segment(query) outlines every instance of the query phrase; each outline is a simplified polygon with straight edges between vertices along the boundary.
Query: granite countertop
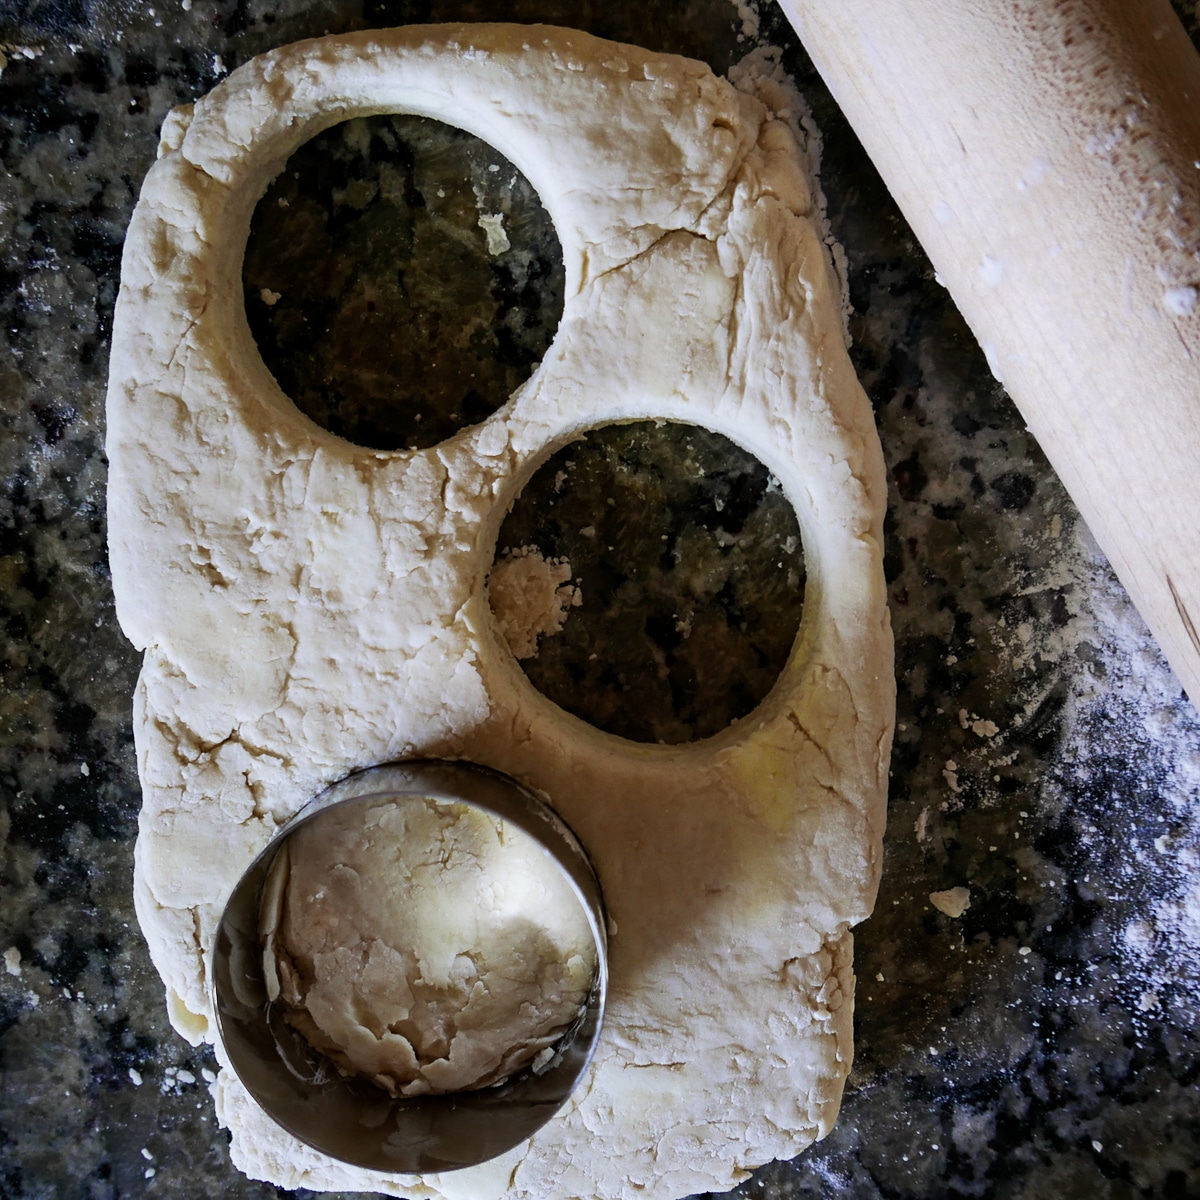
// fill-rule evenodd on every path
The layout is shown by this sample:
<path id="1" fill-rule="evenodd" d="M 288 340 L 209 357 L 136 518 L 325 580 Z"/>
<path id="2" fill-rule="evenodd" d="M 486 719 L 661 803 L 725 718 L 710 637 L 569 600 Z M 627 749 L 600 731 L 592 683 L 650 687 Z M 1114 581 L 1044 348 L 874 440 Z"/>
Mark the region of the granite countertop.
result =
<path id="1" fill-rule="evenodd" d="M 765 1166 L 735 1193 L 749 1197 L 1200 1197 L 1200 722 L 787 26 L 773 7 L 708 0 L 688 4 L 349 0 L 158 0 L 153 7 L 106 0 L 14 0 L 0 8 L 0 125 L 5 173 L 0 179 L 0 412 L 0 603 L 5 635 L 0 711 L 0 1197 L 283 1195 L 234 1171 L 204 1087 L 215 1063 L 174 1034 L 132 910 L 131 874 L 139 795 L 129 713 L 139 660 L 116 626 L 105 552 L 103 406 L 108 346 L 123 235 L 167 110 L 202 94 L 253 54 L 306 36 L 421 20 L 540 19 L 704 59 L 720 72 L 761 47 L 777 46 L 824 136 L 823 180 L 831 226 L 847 256 L 854 361 L 875 408 L 890 475 L 886 567 L 897 647 L 898 718 L 883 879 L 876 915 L 856 931 L 856 1060 L 836 1130 L 794 1162 Z M 656 497 L 630 541 L 687 545 L 713 565 L 693 622 L 673 625 L 671 558 L 586 564 L 597 586 L 529 673 L 539 687 L 630 737 L 681 741 L 742 715 L 770 685 L 802 602 L 803 558 L 773 576 L 761 564 L 792 551 L 788 521 L 760 467 L 720 440 L 661 440 L 651 428 L 608 433 L 570 457 L 584 501 L 621 480 L 626 496 Z M 491 159 L 450 168 L 424 130 L 404 127 L 390 145 L 410 232 L 404 268 L 368 296 L 326 278 L 306 301 L 369 323 L 378 303 L 402 304 L 433 276 L 420 254 L 422 221 L 456 219 L 432 203 L 436 171 L 477 183 L 476 205 L 506 211 L 508 259 L 487 245 L 461 259 L 463 296 L 488 292 L 468 347 L 482 366 L 451 382 L 433 420 L 470 421 L 497 404 L 540 354 L 555 322 L 555 255 L 518 180 L 485 197 Z M 245 284 L 256 337 L 281 376 L 307 338 L 285 251 L 297 226 L 263 226 L 252 237 Z M 581 557 L 587 546 L 557 542 L 555 469 L 513 512 L 501 545 Z M 346 211 L 334 242 L 340 255 L 381 187 L 344 156 L 305 212 Z M 421 434 L 409 427 L 366 430 L 370 398 L 348 390 L 324 418 L 400 445 Z M 644 721 L 611 701 L 651 659 Z M 295 392 L 337 358 L 336 346 L 294 373 Z M 412 318 L 440 329 L 462 305 L 456 301 Z M 630 652 L 600 670 L 588 656 L 618 641 Z M 394 368 L 410 350 L 396 344 L 362 378 Z M 1193 4 L 1175 5 L 1196 37 Z M 654 584 L 631 592 L 624 581 L 650 574 Z"/>

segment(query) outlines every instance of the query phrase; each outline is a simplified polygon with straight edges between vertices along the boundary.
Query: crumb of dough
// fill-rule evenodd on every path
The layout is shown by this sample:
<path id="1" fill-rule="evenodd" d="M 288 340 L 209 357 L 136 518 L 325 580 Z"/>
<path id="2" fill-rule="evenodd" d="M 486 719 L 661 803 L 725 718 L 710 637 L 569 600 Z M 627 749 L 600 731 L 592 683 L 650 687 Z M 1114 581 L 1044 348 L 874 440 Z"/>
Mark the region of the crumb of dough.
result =
<path id="1" fill-rule="evenodd" d="M 958 919 L 970 906 L 970 890 L 965 887 L 955 887 L 950 889 L 929 893 L 929 899 L 934 907 L 952 919 Z"/>
<path id="2" fill-rule="evenodd" d="M 928 829 L 929 809 L 927 805 L 921 811 L 914 825 L 914 830 L 916 838 L 918 842 L 924 842 L 929 836 Z"/>
<path id="3" fill-rule="evenodd" d="M 490 255 L 497 256 L 511 249 L 511 244 L 503 225 L 503 213 L 495 214 L 481 214 L 477 223 L 484 230 L 487 241 L 487 250 Z"/>
<path id="4" fill-rule="evenodd" d="M 344 1072 L 366 1075 L 394 1096 L 445 1093 L 496 1085 L 527 1066 L 545 1063 L 585 1006 L 596 968 L 596 952 L 585 914 L 566 880 L 530 835 L 469 805 L 426 799 L 389 801 L 331 809 L 293 833 L 274 862 L 263 900 L 264 964 L 269 995 L 286 1005 L 285 1019 Z"/>
<path id="5" fill-rule="evenodd" d="M 500 629 L 514 656 L 520 660 L 537 656 L 539 637 L 560 633 L 565 623 L 569 609 L 582 604 L 582 588 L 569 582 L 573 570 L 567 558 L 546 559 L 535 546 L 526 546 L 506 554 L 495 563 L 489 577 L 490 601 Z"/>

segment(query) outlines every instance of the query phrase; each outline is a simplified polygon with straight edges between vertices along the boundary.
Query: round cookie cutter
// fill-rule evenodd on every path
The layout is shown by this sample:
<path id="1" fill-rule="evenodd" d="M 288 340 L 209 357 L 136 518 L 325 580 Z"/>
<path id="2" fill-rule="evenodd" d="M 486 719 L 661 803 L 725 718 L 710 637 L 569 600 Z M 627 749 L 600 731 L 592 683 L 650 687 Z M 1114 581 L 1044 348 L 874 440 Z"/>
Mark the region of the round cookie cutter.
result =
<path id="1" fill-rule="evenodd" d="M 528 1138 L 564 1105 L 591 1062 L 602 1026 L 608 980 L 606 922 L 598 879 L 578 839 L 546 803 L 506 774 L 466 762 L 426 760 L 385 765 L 358 772 L 324 790 L 286 823 L 240 878 L 226 904 L 214 942 L 211 983 L 218 1033 L 230 1066 L 255 1100 L 281 1127 L 314 1149 L 357 1167 L 405 1174 L 451 1170 L 486 1162 Z M 394 1098 L 365 1078 L 344 1076 L 285 1021 L 268 999 L 260 934 L 260 910 L 264 886 L 278 850 L 295 831 L 335 809 L 420 798 L 465 804 L 510 823 L 532 837 L 544 849 L 547 868 L 565 877 L 587 919 L 598 959 L 592 986 L 580 1018 L 559 1042 L 554 1057 L 541 1069 L 527 1068 L 498 1086 L 451 1094 Z"/>

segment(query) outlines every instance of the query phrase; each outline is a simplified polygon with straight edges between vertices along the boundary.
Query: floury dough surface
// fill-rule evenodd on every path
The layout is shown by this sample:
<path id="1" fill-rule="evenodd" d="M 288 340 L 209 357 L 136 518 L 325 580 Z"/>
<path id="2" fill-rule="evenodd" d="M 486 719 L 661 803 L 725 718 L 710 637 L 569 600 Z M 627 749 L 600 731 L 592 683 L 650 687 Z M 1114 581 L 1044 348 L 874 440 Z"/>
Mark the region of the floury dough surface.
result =
<path id="1" fill-rule="evenodd" d="M 214 926 L 232 884 L 281 823 L 325 785 L 360 767 L 414 755 L 470 758 L 505 771 L 547 793 L 594 859 L 612 923 L 607 1021 L 592 1068 L 567 1108 L 528 1142 L 491 1164 L 443 1176 L 397 1177 L 351 1169 L 303 1147 L 268 1121 L 226 1069 L 213 1090 L 239 1168 L 285 1187 L 365 1190 L 413 1197 L 659 1199 L 730 1188 L 761 1162 L 795 1155 L 832 1126 L 852 1056 L 852 926 L 870 914 L 878 883 L 895 688 L 881 557 L 884 471 L 871 413 L 845 353 L 840 307 L 790 125 L 787 92 L 769 79 L 722 82 L 701 64 L 542 26 L 435 27 L 358 34 L 294 45 L 246 64 L 194 108 L 173 113 L 129 230 L 114 328 L 108 415 L 110 554 L 121 626 L 145 655 L 134 713 L 143 801 L 134 879 L 138 912 L 178 1030 L 192 1041 L 215 1038 L 206 978 Z M 386 453 L 350 446 L 299 415 L 260 362 L 241 307 L 240 264 L 253 205 L 296 146 L 327 123 L 374 111 L 412 111 L 458 124 L 490 142 L 526 174 L 555 222 L 567 267 L 564 317 L 546 359 L 500 412 L 427 451 Z M 689 746 L 640 745 L 604 735 L 561 712 L 532 689 L 504 644 L 487 604 L 485 582 L 501 517 L 536 464 L 586 427 L 637 417 L 687 421 L 724 433 L 759 458 L 781 483 L 800 520 L 808 570 L 804 618 L 792 657 L 765 702 L 731 729 Z"/>
<path id="2" fill-rule="evenodd" d="M 529 834 L 467 805 L 419 799 L 333 808 L 292 834 L 273 864 L 264 900 L 265 966 L 269 994 L 287 1005 L 286 1020 L 346 1072 L 366 1075 L 395 1096 L 459 1091 L 497 1084 L 551 1051 L 584 1007 L 597 964 L 587 919 L 565 878 Z"/>

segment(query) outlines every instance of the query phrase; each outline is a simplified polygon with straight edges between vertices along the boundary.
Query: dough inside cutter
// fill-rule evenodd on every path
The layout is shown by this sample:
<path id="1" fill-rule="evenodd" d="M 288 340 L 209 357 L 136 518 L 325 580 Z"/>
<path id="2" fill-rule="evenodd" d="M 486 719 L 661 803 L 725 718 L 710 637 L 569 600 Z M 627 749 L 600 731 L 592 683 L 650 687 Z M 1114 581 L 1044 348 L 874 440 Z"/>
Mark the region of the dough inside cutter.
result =
<path id="1" fill-rule="evenodd" d="M 345 1073 L 364 1075 L 396 1097 L 446 1093 L 497 1085 L 529 1066 L 536 1071 L 553 1061 L 556 1046 L 582 1015 L 598 964 L 587 920 L 564 875 L 530 834 L 468 804 L 418 797 L 398 797 L 327 809 L 292 833 L 275 857 L 264 890 L 259 922 L 269 999 L 283 1003 L 285 1020 Z"/>

